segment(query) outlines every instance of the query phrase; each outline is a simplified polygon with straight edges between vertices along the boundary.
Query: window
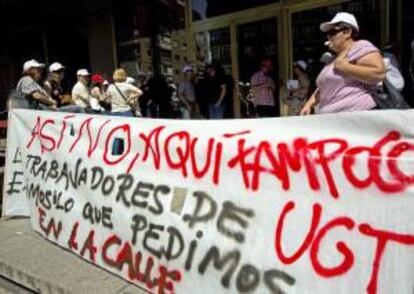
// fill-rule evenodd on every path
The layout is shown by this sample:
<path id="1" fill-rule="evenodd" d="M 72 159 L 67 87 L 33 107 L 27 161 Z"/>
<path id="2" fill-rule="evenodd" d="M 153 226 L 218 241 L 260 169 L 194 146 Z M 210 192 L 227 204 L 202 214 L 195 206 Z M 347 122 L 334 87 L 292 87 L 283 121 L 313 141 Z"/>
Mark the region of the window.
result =
<path id="1" fill-rule="evenodd" d="M 198 71 L 202 72 L 205 65 L 209 63 L 213 63 L 222 65 L 228 75 L 231 73 L 231 59 L 230 30 L 228 27 L 223 29 L 214 30 L 207 32 L 201 32 L 196 34 L 197 56 L 197 63 Z"/>

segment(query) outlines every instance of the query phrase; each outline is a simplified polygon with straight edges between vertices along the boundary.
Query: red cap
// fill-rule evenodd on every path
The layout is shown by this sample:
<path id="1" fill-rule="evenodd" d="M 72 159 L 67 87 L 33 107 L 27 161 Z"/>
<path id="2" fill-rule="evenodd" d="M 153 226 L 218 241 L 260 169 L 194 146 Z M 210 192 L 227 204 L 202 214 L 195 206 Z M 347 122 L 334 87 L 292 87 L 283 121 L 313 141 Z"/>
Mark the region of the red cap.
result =
<path id="1" fill-rule="evenodd" d="M 93 74 L 91 78 L 92 82 L 96 83 L 100 83 L 102 84 L 104 80 L 103 81 L 103 77 L 99 74 Z"/>

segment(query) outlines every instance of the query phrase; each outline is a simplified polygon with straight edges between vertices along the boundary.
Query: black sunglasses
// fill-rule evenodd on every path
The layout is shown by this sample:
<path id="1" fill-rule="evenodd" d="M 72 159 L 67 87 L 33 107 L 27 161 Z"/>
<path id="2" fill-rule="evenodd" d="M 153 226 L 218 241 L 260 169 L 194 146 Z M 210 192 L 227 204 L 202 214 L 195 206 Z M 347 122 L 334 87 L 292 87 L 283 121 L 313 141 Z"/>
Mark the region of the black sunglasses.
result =
<path id="1" fill-rule="evenodd" d="M 332 37 L 343 31 L 345 31 L 349 29 L 347 28 L 341 27 L 343 28 L 334 28 L 327 32 L 326 31 L 326 35 L 329 39 L 329 37 Z"/>

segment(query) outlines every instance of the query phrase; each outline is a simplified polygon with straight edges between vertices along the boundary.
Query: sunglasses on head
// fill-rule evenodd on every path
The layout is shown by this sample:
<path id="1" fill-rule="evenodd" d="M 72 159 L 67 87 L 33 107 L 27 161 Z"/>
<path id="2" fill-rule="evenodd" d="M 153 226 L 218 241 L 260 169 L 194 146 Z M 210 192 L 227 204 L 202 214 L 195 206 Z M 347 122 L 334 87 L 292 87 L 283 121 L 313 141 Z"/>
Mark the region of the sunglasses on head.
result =
<path id="1" fill-rule="evenodd" d="M 326 36 L 328 37 L 332 37 L 343 31 L 349 30 L 347 29 L 349 28 L 341 27 L 339 28 L 334 28 L 327 32 L 326 31 Z"/>

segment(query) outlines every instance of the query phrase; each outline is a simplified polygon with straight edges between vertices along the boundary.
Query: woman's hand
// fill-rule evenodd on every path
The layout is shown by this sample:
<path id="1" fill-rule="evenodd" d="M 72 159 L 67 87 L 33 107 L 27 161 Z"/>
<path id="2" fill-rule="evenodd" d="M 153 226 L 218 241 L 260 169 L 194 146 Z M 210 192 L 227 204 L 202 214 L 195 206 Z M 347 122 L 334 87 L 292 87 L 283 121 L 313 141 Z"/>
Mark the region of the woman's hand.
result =
<path id="1" fill-rule="evenodd" d="M 309 103 L 306 103 L 303 108 L 302 108 L 300 112 L 300 116 L 307 116 L 311 114 L 313 106 Z"/>
<path id="2" fill-rule="evenodd" d="M 339 71 L 342 72 L 344 72 L 349 64 L 349 61 L 347 57 L 352 47 L 353 46 L 349 46 L 346 48 L 340 53 L 339 53 L 334 62 L 334 68 Z"/>
<path id="3" fill-rule="evenodd" d="M 350 49 L 350 48 L 341 52 L 335 60 L 334 65 L 335 69 L 345 74 L 354 79 L 363 83 L 371 85 L 375 85 L 384 79 L 386 70 L 383 60 L 382 55 L 378 52 L 372 52 L 365 55 L 359 59 L 354 63 L 350 63 L 346 57 Z"/>
<path id="4" fill-rule="evenodd" d="M 58 107 L 56 105 L 52 105 L 48 107 L 50 108 L 50 109 L 54 111 L 59 111 Z"/>

